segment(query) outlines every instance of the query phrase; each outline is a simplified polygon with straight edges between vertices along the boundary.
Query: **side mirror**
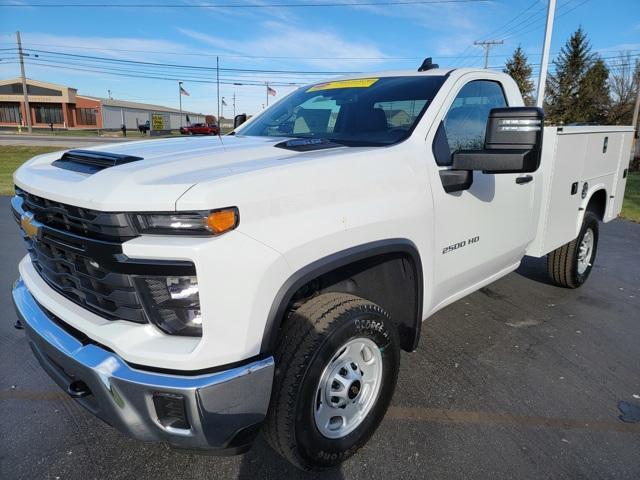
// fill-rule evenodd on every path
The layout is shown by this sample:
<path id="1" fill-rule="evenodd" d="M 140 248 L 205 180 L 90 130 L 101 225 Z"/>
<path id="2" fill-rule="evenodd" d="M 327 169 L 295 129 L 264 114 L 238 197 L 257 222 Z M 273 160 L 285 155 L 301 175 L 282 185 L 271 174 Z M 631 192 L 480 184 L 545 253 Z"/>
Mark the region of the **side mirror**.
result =
<path id="1" fill-rule="evenodd" d="M 247 115 L 245 114 L 239 114 L 234 117 L 234 129 L 241 125 L 247 121 Z"/>
<path id="2" fill-rule="evenodd" d="M 488 119 L 484 146 L 484 150 L 461 150 L 454 153 L 452 168 L 458 170 L 480 170 L 486 173 L 528 173 L 536 171 L 540 163 L 544 122 L 543 110 L 535 107 L 508 107 L 491 109 Z"/>

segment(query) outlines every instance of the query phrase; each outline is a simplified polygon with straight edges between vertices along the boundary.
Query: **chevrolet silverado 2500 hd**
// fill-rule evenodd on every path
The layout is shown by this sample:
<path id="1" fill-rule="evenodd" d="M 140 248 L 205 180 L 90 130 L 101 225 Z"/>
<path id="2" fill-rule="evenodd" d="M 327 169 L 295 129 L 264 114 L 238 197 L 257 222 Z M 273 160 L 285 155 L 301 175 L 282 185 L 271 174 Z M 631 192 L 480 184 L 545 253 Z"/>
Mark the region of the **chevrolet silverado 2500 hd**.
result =
<path id="1" fill-rule="evenodd" d="M 261 429 L 274 449 L 300 468 L 327 469 L 346 459 L 367 441 L 385 414 L 395 388 L 401 350 L 412 352 L 418 345 L 422 321 L 445 306 L 515 270 L 524 256 L 547 257 L 550 279 L 560 287 L 578 288 L 588 277 L 597 253 L 599 222 L 609 222 L 620 213 L 633 132 L 630 127 L 596 126 L 545 127 L 542 110 L 524 106 L 516 84 L 508 75 L 485 70 L 429 68 L 338 79 L 300 89 L 223 137 L 161 139 L 39 155 L 17 169 L 12 207 L 29 251 L 21 262 L 12 296 L 30 345 L 43 368 L 71 397 L 114 427 L 140 440 L 166 442 L 176 447 L 234 453 L 246 450 Z"/>

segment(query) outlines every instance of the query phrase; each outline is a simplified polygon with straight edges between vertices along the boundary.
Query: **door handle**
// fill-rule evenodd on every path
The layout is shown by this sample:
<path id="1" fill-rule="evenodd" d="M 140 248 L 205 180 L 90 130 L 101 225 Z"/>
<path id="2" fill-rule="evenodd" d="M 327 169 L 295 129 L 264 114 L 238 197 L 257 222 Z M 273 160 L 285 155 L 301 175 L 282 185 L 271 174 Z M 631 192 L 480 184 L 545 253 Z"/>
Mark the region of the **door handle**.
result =
<path id="1" fill-rule="evenodd" d="M 525 184 L 530 182 L 533 180 L 533 176 L 529 175 L 525 175 L 527 176 L 517 177 L 515 181 L 518 184 Z"/>

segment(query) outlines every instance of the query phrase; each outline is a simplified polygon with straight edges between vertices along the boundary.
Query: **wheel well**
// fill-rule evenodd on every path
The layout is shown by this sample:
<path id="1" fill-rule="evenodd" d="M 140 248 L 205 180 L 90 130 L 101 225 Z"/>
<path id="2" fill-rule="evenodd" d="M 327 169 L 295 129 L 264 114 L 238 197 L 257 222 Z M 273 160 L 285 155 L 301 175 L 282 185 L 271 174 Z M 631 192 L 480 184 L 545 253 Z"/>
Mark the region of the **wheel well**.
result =
<path id="1" fill-rule="evenodd" d="M 586 210 L 592 212 L 598 217 L 600 221 L 603 221 L 606 211 L 607 197 L 605 189 L 601 189 L 592 194 L 587 205 Z"/>
<path id="2" fill-rule="evenodd" d="M 265 331 L 262 347 L 262 352 L 273 351 L 276 345 L 281 323 L 290 311 L 296 309 L 307 300 L 322 293 L 333 292 L 349 293 L 374 302 L 387 311 L 398 330 L 402 349 L 412 352 L 417 347 L 422 320 L 423 280 L 420 260 L 415 246 L 404 243 L 394 249 L 392 245 L 383 245 L 379 248 L 374 247 L 369 250 L 357 248 L 354 252 L 339 252 L 337 261 L 320 261 L 320 268 L 309 267 L 306 273 L 296 275 L 298 280 L 289 283 L 284 294 L 279 294 L 271 310 Z"/>

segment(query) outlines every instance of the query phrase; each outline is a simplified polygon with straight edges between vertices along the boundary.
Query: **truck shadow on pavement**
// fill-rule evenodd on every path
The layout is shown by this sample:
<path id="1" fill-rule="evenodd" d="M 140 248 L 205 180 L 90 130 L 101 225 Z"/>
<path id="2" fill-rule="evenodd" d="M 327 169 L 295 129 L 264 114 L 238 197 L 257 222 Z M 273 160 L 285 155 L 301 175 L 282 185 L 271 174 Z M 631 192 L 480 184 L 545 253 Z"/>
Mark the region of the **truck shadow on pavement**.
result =
<path id="1" fill-rule="evenodd" d="M 240 480 L 254 480 L 260 478 L 299 479 L 311 479 L 320 478 L 330 480 L 340 480 L 345 478 L 342 473 L 339 467 L 332 470 L 320 472 L 305 472 L 300 470 L 289 463 L 273 451 L 261 435 L 256 440 L 251 450 L 242 456 L 239 473 L 237 478 Z M 355 457 L 357 462 L 357 453 Z"/>
<path id="2" fill-rule="evenodd" d="M 547 270 L 547 257 L 538 258 L 526 256 L 522 259 L 522 261 L 519 268 L 514 272 L 530 280 L 547 285 L 553 285 L 549 277 Z"/>

